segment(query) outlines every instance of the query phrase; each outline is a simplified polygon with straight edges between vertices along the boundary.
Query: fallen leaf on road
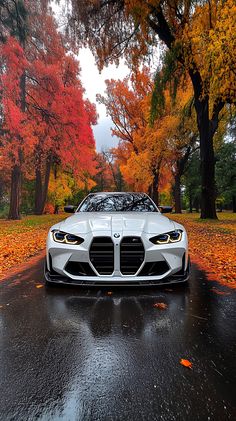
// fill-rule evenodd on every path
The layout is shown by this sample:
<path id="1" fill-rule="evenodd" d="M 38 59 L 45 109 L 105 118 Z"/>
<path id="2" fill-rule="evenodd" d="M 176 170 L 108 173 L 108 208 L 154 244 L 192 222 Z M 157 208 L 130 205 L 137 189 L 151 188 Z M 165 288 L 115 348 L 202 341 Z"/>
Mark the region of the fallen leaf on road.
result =
<path id="1" fill-rule="evenodd" d="M 173 292 L 173 289 L 167 288 L 164 290 L 168 292 Z"/>
<path id="2" fill-rule="evenodd" d="M 112 295 L 114 293 L 112 291 L 108 291 L 107 294 L 108 295 Z"/>
<path id="3" fill-rule="evenodd" d="M 183 359 L 181 359 L 180 362 L 180 364 L 188 368 L 192 369 L 192 364 L 189 360 Z"/>
<path id="4" fill-rule="evenodd" d="M 153 306 L 153 307 L 161 309 L 166 309 L 167 308 L 167 304 L 161 302 L 159 303 L 155 303 Z"/>
<path id="5" fill-rule="evenodd" d="M 230 292 L 228 292 L 222 291 L 218 289 L 215 287 L 214 286 L 211 290 L 215 293 L 219 295 L 230 295 Z"/>
<path id="6" fill-rule="evenodd" d="M 35 286 L 37 287 L 35 288 L 39 288 L 38 289 L 43 287 L 45 285 L 39 284 Z"/>
<path id="7" fill-rule="evenodd" d="M 0 305 L 0 308 L 3 308 L 3 305 Z"/>
<path id="8" fill-rule="evenodd" d="M 235 253 L 235 214 L 227 216 L 218 214 L 218 221 L 201 221 L 198 215 L 182 214 L 177 217 L 173 214 L 173 219 L 185 226 L 189 234 L 189 247 L 193 262 L 197 264 L 206 271 L 208 280 L 212 281 L 216 281 L 231 288 L 236 288 L 236 283 L 235 272 L 236 268 Z M 207 244 L 207 249 L 202 244 Z"/>

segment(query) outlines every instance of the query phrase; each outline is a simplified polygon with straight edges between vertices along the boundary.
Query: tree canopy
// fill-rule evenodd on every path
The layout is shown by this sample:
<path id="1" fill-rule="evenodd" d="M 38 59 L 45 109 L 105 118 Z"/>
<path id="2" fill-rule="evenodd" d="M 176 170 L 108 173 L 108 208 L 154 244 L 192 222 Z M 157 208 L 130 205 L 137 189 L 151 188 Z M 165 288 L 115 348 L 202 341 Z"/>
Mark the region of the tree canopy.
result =
<path id="1" fill-rule="evenodd" d="M 236 46 L 235 2 L 231 0 L 214 0 L 210 2 L 191 1 L 153 0 L 146 1 L 138 0 L 91 0 L 85 1 L 71 0 L 72 6 L 72 26 L 80 42 L 90 47 L 96 56 L 99 68 L 101 68 L 109 62 L 118 62 L 119 58 L 125 56 L 131 67 L 137 66 L 141 61 L 154 53 L 159 40 L 163 46 L 171 51 L 172 61 L 171 77 L 175 73 L 177 68 L 181 68 L 183 72 L 188 74 L 191 79 L 200 141 L 201 177 L 201 217 L 216 218 L 215 205 L 215 165 L 213 139 L 218 127 L 220 114 L 225 104 L 235 104 L 236 98 L 235 94 L 236 80 L 234 51 Z"/>

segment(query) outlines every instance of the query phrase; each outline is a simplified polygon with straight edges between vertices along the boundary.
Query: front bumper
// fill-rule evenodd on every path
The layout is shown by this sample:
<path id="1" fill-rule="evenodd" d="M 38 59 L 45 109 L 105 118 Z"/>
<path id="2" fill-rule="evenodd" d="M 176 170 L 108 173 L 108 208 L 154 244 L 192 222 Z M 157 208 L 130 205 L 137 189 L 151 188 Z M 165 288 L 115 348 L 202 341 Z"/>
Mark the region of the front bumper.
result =
<path id="1" fill-rule="evenodd" d="M 190 260 L 185 271 L 181 270 L 176 274 L 157 279 L 157 278 L 152 276 L 144 277 L 129 277 L 125 279 L 121 279 L 120 277 L 111 277 L 107 278 L 97 277 L 86 277 L 86 279 L 72 279 L 69 277 L 61 275 L 55 272 L 51 272 L 47 269 L 47 265 L 45 263 L 44 275 L 47 283 L 52 284 L 63 284 L 75 286 L 139 286 L 152 286 L 174 284 L 187 282 L 189 280 L 190 272 Z"/>
<path id="2" fill-rule="evenodd" d="M 111 238 L 106 232 L 102 233 L 100 231 L 98 236 L 91 233 L 85 236 L 84 241 L 81 245 L 77 246 L 56 243 L 52 238 L 51 233 L 49 233 L 47 244 L 47 258 L 45 270 L 45 278 L 48 283 L 61 283 L 69 285 L 101 285 L 105 286 L 112 285 L 164 285 L 174 283 L 186 282 L 189 278 L 188 249 L 187 237 L 184 232 L 181 242 L 160 246 L 155 245 L 150 241 L 151 235 L 144 233 L 130 232 L 118 239 Z M 103 247 L 100 240 L 109 239 L 105 251 L 101 253 L 99 248 L 98 253 L 98 258 L 95 254 L 91 255 L 91 245 L 95 240 Z M 134 271 L 127 269 L 129 262 L 136 264 L 133 260 L 133 255 L 135 260 L 142 259 Z M 139 243 L 132 243 L 132 248 L 130 253 L 130 244 L 126 240 L 131 238 L 139 241 Z M 112 249 L 112 269 L 110 270 L 110 263 L 106 266 L 110 255 Z M 98 267 L 102 258 L 105 266 L 102 270 Z M 140 242 L 143 249 L 142 253 L 139 248 Z"/>

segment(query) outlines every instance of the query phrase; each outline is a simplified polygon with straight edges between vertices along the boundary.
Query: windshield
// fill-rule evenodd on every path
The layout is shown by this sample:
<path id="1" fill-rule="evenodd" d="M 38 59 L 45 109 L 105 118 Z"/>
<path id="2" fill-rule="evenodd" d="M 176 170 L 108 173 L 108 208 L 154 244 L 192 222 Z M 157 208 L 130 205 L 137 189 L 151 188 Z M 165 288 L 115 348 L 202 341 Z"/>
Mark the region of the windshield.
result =
<path id="1" fill-rule="evenodd" d="M 159 212 L 154 204 L 146 194 L 138 193 L 126 193 L 124 194 L 92 194 L 87 197 L 81 205 L 78 210 L 80 212 L 129 212 Z"/>

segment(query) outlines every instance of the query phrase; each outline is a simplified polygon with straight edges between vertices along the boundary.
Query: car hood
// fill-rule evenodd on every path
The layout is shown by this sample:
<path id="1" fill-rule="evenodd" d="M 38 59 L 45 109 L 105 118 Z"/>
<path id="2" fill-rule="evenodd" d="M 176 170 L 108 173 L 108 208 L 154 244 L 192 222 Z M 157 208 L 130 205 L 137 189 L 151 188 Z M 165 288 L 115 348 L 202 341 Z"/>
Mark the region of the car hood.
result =
<path id="1" fill-rule="evenodd" d="M 85 234 L 89 232 L 101 232 L 107 231 L 107 235 L 111 235 L 117 232 L 118 233 L 122 234 L 126 232 L 131 232 L 157 234 L 171 231 L 176 228 L 178 224 L 159 213 L 139 213 L 135 212 L 113 213 L 84 212 L 79 212 L 65 220 L 53 226 L 52 229 L 57 229 L 77 235 Z"/>

